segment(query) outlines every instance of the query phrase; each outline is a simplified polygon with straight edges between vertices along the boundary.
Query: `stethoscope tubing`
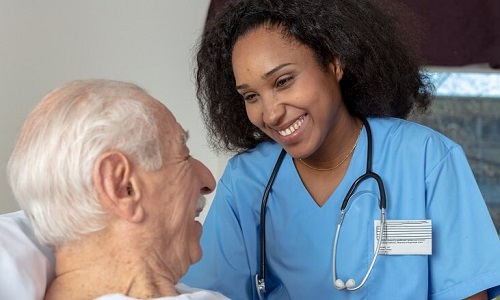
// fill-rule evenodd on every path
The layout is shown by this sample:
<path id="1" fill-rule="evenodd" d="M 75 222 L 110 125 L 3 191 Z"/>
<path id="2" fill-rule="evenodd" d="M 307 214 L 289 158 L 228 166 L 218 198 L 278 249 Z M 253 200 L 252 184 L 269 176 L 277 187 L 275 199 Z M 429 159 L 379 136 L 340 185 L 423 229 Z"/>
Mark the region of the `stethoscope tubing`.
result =
<path id="1" fill-rule="evenodd" d="M 286 150 L 282 149 L 276 163 L 274 167 L 267 185 L 264 192 L 262 199 L 260 215 L 260 231 L 261 243 L 260 252 L 261 258 L 260 273 L 257 274 L 255 279 L 256 283 L 257 291 L 260 299 L 262 299 L 261 292 L 265 292 L 265 275 L 266 265 L 265 261 L 266 251 L 266 237 L 265 229 L 266 221 L 265 223 L 266 208 L 269 194 L 273 184 L 276 176 L 279 170 L 283 160 L 286 154 Z"/>
<path id="2" fill-rule="evenodd" d="M 372 135 L 370 126 L 365 118 L 361 118 L 366 130 L 368 143 L 366 172 L 355 180 L 345 197 L 341 206 L 341 210 L 335 236 L 334 243 L 332 269 L 335 286 L 336 274 L 336 270 L 335 265 L 337 244 L 341 226 L 347 205 L 357 186 L 365 180 L 370 178 L 375 179 L 379 187 L 380 197 L 379 206 L 381 210 L 381 226 L 385 228 L 386 220 L 385 214 L 386 204 L 386 200 L 385 189 L 381 177 L 372 171 Z M 255 283 L 257 292 L 259 299 L 263 299 L 262 293 L 266 293 L 265 282 L 266 260 L 266 229 L 265 225 L 267 201 L 276 176 L 279 170 L 286 153 L 285 149 L 282 149 L 274 167 L 262 197 L 260 216 L 260 271 L 255 276 Z M 373 259 L 365 276 L 362 281 L 358 286 L 346 289 L 351 291 L 359 289 L 366 281 L 373 267 L 379 252 L 384 228 L 381 228 L 380 236 Z"/>

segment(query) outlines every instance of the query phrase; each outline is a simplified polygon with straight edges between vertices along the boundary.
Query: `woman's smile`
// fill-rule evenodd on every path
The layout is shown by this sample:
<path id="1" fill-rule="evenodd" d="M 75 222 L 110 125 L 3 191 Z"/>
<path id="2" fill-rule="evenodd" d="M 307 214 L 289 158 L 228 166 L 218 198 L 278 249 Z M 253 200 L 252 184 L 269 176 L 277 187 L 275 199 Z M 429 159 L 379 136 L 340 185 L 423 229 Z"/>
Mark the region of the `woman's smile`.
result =
<path id="1" fill-rule="evenodd" d="M 278 131 L 281 136 L 285 137 L 289 136 L 293 133 L 300 128 L 304 120 L 304 116 L 301 116 L 300 118 L 296 120 L 293 124 L 284 130 L 280 130 Z"/>

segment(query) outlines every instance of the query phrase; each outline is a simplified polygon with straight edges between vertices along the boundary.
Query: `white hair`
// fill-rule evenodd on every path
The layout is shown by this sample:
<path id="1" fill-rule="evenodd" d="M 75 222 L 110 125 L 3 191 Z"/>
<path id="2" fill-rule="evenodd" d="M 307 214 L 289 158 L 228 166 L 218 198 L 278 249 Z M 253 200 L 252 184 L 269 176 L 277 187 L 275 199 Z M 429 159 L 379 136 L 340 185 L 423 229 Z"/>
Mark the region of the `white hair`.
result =
<path id="1" fill-rule="evenodd" d="M 7 169 L 10 185 L 19 204 L 32 221 L 37 237 L 43 243 L 56 247 L 70 241 L 76 240 L 87 234 L 101 230 L 105 227 L 106 212 L 100 204 L 92 178 L 94 166 L 100 155 L 110 150 L 118 150 L 148 170 L 157 170 L 163 165 L 158 137 L 157 121 L 151 107 L 144 100 L 147 96 L 146 92 L 139 87 L 129 83 L 107 80 L 82 80 L 67 83 L 46 96 L 28 117 L 23 126 L 8 163 Z"/>

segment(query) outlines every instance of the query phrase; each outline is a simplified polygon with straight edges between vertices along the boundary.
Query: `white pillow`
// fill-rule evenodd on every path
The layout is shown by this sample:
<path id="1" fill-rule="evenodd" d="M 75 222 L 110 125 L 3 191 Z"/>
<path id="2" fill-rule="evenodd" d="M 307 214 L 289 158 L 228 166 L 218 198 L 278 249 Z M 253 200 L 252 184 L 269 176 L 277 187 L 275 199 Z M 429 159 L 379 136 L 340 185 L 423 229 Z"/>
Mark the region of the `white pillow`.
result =
<path id="1" fill-rule="evenodd" d="M 45 292 L 48 285 L 54 278 L 54 270 L 55 262 L 53 254 L 50 248 L 41 245 L 37 240 L 34 235 L 33 229 L 27 217 L 22 210 L 16 212 L 0 215 L 0 299 L 38 300 L 44 298 Z"/>

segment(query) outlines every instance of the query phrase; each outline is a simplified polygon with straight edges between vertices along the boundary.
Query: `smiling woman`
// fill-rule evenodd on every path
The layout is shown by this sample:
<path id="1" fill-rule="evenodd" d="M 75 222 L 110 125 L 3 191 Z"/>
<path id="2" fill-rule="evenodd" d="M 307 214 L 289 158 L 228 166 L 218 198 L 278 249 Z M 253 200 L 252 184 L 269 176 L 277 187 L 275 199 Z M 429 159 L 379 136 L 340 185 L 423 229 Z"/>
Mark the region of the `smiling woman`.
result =
<path id="1" fill-rule="evenodd" d="M 234 0 L 208 22 L 197 52 L 197 94 L 213 146 L 218 149 L 238 152 L 230 160 L 219 183 L 215 198 L 204 225 L 202 240 L 203 257 L 182 280 L 186 283 L 220 291 L 234 299 L 387 299 L 485 299 L 500 294 L 500 242 L 466 157 L 460 145 L 438 132 L 405 119 L 429 108 L 432 86 L 427 74 L 422 72 L 411 32 L 406 26 L 408 13 L 397 2 L 378 0 Z"/>

